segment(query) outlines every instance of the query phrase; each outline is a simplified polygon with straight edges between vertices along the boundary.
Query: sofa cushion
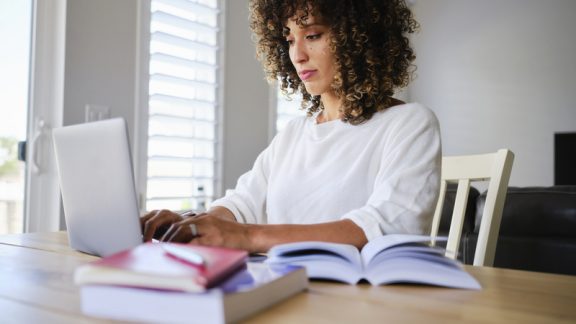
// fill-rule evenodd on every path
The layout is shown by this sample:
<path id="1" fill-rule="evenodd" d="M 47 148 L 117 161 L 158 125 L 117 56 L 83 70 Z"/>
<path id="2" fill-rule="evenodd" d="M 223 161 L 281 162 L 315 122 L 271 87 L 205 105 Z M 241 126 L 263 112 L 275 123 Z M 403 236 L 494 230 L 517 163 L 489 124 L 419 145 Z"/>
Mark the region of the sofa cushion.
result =
<path id="1" fill-rule="evenodd" d="M 576 275 L 576 237 L 569 238 L 547 237 L 538 237 L 504 236 L 501 235 L 498 240 L 497 245 L 494 262 L 495 267 L 554 273 L 563 274 Z M 461 260 L 467 264 L 472 264 L 477 241 L 477 234 L 469 233 L 464 239 Z"/>
<path id="2" fill-rule="evenodd" d="M 500 236 L 539 237 L 576 238 L 576 186 L 552 186 L 550 187 L 510 187 L 508 190 L 503 212 L 500 228 Z M 478 233 L 483 209 L 486 197 L 485 192 L 477 198 L 477 213 L 475 219 L 474 233 Z"/>

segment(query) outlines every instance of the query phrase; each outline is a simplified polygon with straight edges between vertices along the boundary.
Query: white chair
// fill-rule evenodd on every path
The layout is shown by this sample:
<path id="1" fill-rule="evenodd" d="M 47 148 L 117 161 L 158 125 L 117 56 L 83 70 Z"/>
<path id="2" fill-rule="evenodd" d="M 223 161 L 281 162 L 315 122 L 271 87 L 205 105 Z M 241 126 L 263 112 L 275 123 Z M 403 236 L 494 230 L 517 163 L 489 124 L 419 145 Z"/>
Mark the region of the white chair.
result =
<path id="1" fill-rule="evenodd" d="M 454 259 L 458 252 L 470 184 L 473 181 L 488 181 L 487 193 L 480 226 L 473 264 L 477 266 L 493 266 L 494 258 L 503 208 L 514 157 L 513 153 L 506 149 L 501 149 L 494 153 L 460 156 L 448 156 L 442 158 L 441 182 L 440 193 L 433 220 L 431 234 L 434 241 L 437 236 L 448 182 L 458 184 L 445 254 Z"/>

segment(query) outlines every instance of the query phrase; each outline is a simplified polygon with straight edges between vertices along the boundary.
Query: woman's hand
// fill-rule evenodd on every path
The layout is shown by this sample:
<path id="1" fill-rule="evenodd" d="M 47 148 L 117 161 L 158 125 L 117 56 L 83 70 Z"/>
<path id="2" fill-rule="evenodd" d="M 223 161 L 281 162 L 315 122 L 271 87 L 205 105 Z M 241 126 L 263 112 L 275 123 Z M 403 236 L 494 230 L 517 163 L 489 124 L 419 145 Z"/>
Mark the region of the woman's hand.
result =
<path id="1" fill-rule="evenodd" d="M 234 248 L 243 249 L 252 252 L 254 250 L 250 241 L 250 225 L 237 223 L 236 221 L 220 217 L 209 212 L 200 214 L 194 217 L 187 218 L 173 224 L 165 233 L 160 240 L 166 242 L 189 242 L 193 244 Z"/>
<path id="2" fill-rule="evenodd" d="M 173 224 L 183 220 L 185 216 L 179 214 L 168 210 L 153 210 L 140 218 L 140 222 L 141 228 L 143 234 L 144 242 L 150 242 L 153 238 L 160 239 L 163 235 L 170 227 Z"/>

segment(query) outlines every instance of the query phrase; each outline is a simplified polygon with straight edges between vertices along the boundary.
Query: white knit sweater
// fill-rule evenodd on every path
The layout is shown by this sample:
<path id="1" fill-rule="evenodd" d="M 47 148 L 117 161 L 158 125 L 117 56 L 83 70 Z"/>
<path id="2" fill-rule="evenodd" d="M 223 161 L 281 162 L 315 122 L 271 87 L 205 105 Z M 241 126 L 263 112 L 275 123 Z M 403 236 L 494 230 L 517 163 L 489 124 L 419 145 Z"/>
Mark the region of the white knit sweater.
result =
<path id="1" fill-rule="evenodd" d="M 441 157 L 441 145 L 438 121 L 430 110 L 417 103 L 396 106 L 375 114 L 369 121 L 357 126 L 344 123 L 339 120 L 316 124 L 315 118 L 303 117 L 292 120 L 286 127 L 257 158 L 252 169 L 240 177 L 234 190 L 228 190 L 224 197 L 213 202 L 211 206 L 222 206 L 232 211 L 238 221 L 244 223 L 275 224 L 307 224 L 349 219 L 362 228 L 368 239 L 391 233 L 423 233 L 429 229 L 438 193 Z"/>

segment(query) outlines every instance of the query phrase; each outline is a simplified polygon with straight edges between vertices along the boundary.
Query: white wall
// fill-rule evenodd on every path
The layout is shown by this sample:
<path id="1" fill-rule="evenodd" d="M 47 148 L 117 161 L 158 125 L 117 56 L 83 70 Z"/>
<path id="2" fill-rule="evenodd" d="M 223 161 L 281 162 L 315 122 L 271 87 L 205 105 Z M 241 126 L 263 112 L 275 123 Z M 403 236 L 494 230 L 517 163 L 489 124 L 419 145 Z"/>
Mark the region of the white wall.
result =
<path id="1" fill-rule="evenodd" d="M 483 1 L 463 0 L 418 0 L 413 9 L 422 29 L 414 40 L 417 56 L 417 78 L 409 90 L 410 98 L 430 106 L 436 113 L 441 123 L 444 154 L 448 155 L 487 152 L 506 147 L 516 154 L 510 186 L 553 185 L 553 137 L 555 132 L 576 131 L 576 21 L 576 0 L 487 0 Z"/>
<path id="2" fill-rule="evenodd" d="M 234 1 L 225 1 L 225 35 L 224 86 L 224 99 L 223 116 L 224 130 L 223 143 L 224 155 L 222 181 L 224 189 L 233 188 L 238 177 L 251 168 L 257 156 L 266 146 L 268 142 L 269 120 L 269 90 L 261 64 L 255 58 L 255 47 L 251 39 L 250 31 L 248 23 L 248 1 Z"/>
<path id="3" fill-rule="evenodd" d="M 108 106 L 112 117 L 124 117 L 127 121 L 131 136 L 134 132 L 134 121 L 136 81 L 137 25 L 138 6 L 136 1 L 99 0 L 72 0 L 67 2 L 66 27 L 66 42 L 64 108 L 64 125 L 82 123 L 85 119 L 85 104 Z"/>

